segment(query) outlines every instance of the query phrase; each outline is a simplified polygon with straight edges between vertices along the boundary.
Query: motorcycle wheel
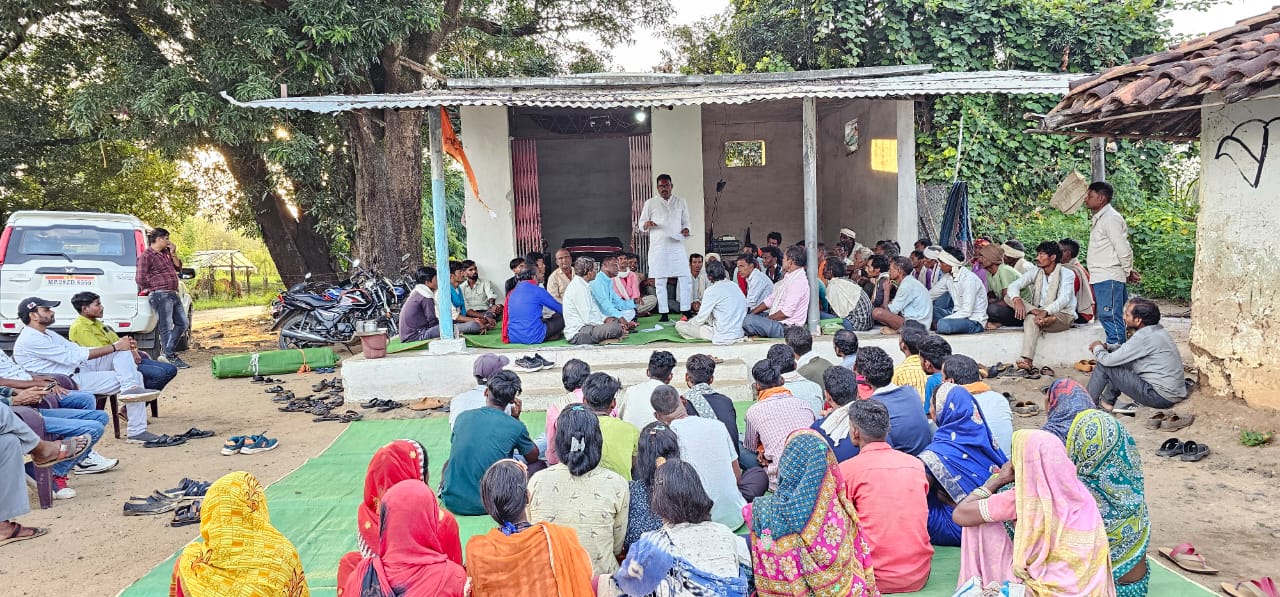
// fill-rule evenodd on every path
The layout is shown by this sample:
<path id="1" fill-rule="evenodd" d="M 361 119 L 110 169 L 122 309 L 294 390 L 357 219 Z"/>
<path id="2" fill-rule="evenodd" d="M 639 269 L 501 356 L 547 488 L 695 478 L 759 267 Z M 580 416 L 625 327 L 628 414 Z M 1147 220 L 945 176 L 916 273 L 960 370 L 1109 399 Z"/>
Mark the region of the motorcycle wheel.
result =
<path id="1" fill-rule="evenodd" d="M 293 338 L 285 337 L 284 331 L 290 329 L 307 330 L 306 321 L 307 313 L 303 311 L 297 311 L 286 316 L 284 320 L 279 327 L 280 331 L 278 339 L 279 350 L 288 350 L 308 348 L 318 346 L 319 344 Z"/>

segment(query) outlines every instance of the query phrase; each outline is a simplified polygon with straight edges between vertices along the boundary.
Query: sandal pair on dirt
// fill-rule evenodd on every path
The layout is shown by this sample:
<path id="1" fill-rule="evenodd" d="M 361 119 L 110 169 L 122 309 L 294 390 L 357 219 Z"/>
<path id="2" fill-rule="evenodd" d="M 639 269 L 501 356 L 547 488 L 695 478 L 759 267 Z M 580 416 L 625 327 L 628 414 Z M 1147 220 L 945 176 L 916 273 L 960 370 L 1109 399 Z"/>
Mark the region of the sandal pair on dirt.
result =
<path id="1" fill-rule="evenodd" d="M 1175 438 L 1170 438 L 1163 443 L 1156 453 L 1158 456 L 1172 458 L 1176 457 L 1187 462 L 1196 462 L 1201 460 L 1210 454 L 1210 449 L 1208 445 L 1192 441 L 1183 442 Z"/>
<path id="2" fill-rule="evenodd" d="M 1078 361 L 1074 366 L 1075 369 L 1083 373 L 1091 373 L 1097 364 L 1096 360 L 1088 359 Z"/>
<path id="3" fill-rule="evenodd" d="M 377 398 L 361 403 L 361 408 L 368 409 L 375 408 L 380 412 L 388 412 L 403 407 L 403 403 L 393 400 Z"/>
<path id="4" fill-rule="evenodd" d="M 343 423 L 349 423 L 363 419 L 363 414 L 353 410 L 347 410 L 340 414 L 327 411 L 313 419 L 314 422 L 327 422 L 331 421 Z"/>
<path id="5" fill-rule="evenodd" d="M 1146 427 L 1154 430 L 1171 431 L 1176 431 L 1188 427 L 1195 421 L 1195 414 L 1182 415 L 1165 411 L 1158 411 L 1146 420 Z"/>

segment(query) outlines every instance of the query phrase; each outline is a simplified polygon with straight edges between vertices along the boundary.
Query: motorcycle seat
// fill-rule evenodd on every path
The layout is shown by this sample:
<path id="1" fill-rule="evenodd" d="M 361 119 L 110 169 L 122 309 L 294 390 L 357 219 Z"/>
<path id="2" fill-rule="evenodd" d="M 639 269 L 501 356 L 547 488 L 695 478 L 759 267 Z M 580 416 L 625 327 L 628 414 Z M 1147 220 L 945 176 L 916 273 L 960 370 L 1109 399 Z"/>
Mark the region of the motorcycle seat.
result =
<path id="1" fill-rule="evenodd" d="M 302 294 L 289 297 L 292 300 L 294 300 L 317 307 L 321 307 L 333 305 L 334 301 L 327 299 L 323 297 L 309 294 Z"/>

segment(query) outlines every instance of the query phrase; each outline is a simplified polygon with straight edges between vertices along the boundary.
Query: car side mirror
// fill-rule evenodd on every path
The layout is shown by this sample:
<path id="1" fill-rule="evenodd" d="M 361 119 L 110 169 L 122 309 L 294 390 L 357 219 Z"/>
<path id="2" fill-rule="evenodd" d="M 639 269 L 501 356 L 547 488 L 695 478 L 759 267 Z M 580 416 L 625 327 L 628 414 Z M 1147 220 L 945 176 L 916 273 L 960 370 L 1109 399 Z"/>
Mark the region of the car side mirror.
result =
<path id="1" fill-rule="evenodd" d="M 195 269 L 191 268 L 182 268 L 179 272 L 179 279 L 185 280 L 196 279 L 196 273 Z"/>

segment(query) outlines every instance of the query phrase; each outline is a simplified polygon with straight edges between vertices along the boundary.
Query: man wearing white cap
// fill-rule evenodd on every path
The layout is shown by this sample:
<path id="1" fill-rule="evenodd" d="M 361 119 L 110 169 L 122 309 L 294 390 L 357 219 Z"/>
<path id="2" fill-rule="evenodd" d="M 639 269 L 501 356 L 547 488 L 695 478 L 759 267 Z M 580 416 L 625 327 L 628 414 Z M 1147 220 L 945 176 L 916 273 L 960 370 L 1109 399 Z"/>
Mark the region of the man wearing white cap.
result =
<path id="1" fill-rule="evenodd" d="M 1017 240 L 1010 239 L 1000 246 L 1005 256 L 1005 263 L 1011 266 L 1020 274 L 1024 274 L 1037 268 L 1025 259 L 1025 247 Z"/>
<path id="2" fill-rule="evenodd" d="M 842 228 L 840 231 L 840 244 L 845 245 L 849 257 L 851 258 L 856 254 L 861 254 L 865 257 L 870 254 L 870 250 L 856 240 L 856 232 L 849 228 Z"/>
<path id="3" fill-rule="evenodd" d="M 662 314 L 660 321 L 669 321 L 670 306 L 668 302 L 667 279 L 673 277 L 677 279 L 677 297 L 681 312 L 687 312 L 691 309 L 692 281 L 686 260 L 684 239 L 690 236 L 690 219 L 688 207 L 683 199 L 673 195 L 673 183 L 670 175 L 662 174 L 657 177 L 658 195 L 647 199 L 639 216 L 638 231 L 649 236 L 648 275 L 654 280 L 658 311 Z"/>
<path id="4" fill-rule="evenodd" d="M 977 275 L 949 250 L 936 246 L 931 246 L 925 249 L 926 257 L 937 260 L 940 267 L 947 279 L 952 304 L 951 308 L 940 308 L 935 301 L 933 316 L 937 332 L 945 335 L 978 333 L 983 331 L 987 320 L 987 300 L 985 287 Z"/>
<path id="5" fill-rule="evenodd" d="M 1041 333 L 1061 332 L 1069 329 L 1076 318 L 1076 295 L 1074 287 L 1075 274 L 1068 268 L 1060 266 L 1061 249 L 1056 241 L 1046 241 L 1036 247 L 1036 261 L 1038 268 L 1025 273 L 1006 288 L 1007 301 L 1015 311 L 1015 316 L 1024 320 L 1024 335 L 1022 351 L 1016 364 L 1019 369 L 1034 370 L 1033 359 Z M 1029 285 L 1032 289 L 1032 300 L 1028 302 L 1021 297 L 1021 290 Z"/>

